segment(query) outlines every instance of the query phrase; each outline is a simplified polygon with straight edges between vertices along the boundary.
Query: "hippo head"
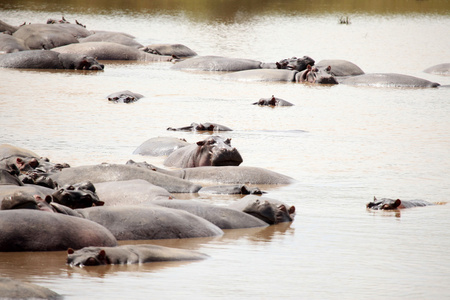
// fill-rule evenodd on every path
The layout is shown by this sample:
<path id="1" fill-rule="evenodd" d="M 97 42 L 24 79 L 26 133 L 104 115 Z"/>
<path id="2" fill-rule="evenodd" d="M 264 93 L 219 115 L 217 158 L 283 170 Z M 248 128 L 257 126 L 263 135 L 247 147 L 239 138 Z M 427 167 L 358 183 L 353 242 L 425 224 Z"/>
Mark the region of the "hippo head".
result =
<path id="1" fill-rule="evenodd" d="M 306 69 L 308 65 L 313 66 L 315 62 L 313 59 L 307 56 L 303 56 L 302 58 L 293 57 L 289 59 L 283 59 L 276 63 L 277 69 L 286 69 L 291 70 L 302 71 Z"/>
<path id="2" fill-rule="evenodd" d="M 377 200 L 376 196 L 375 198 L 374 196 L 374 201 L 366 204 L 366 207 L 370 209 L 377 210 L 394 210 L 400 208 L 402 201 L 399 199 L 395 199 L 397 200 L 386 198 L 382 198 L 381 200 Z"/>
<path id="3" fill-rule="evenodd" d="M 75 69 L 78 70 L 102 70 L 104 69 L 104 65 L 99 63 L 95 58 L 89 56 L 85 56 L 77 63 L 79 64 L 75 64 Z"/>
<path id="4" fill-rule="evenodd" d="M 1 202 L 0 210 L 21 209 L 39 209 L 38 204 L 35 199 L 33 195 L 28 194 L 21 192 L 17 192 L 12 195 L 5 197 Z"/>
<path id="5" fill-rule="evenodd" d="M 44 211 L 50 212 L 54 212 L 54 210 L 52 206 L 51 207 L 52 197 L 51 195 L 47 195 L 44 199 L 38 195 L 34 195 L 34 197 L 37 203 L 38 207 L 39 210 Z"/>
<path id="6" fill-rule="evenodd" d="M 194 155 L 195 166 L 237 166 L 241 164 L 243 160 L 240 154 L 237 149 L 231 146 L 231 139 L 224 139 L 218 136 L 212 136 L 204 140 L 197 142 L 197 148 Z"/>
<path id="7" fill-rule="evenodd" d="M 68 248 L 67 253 L 68 251 L 67 264 L 73 266 L 92 266 L 108 264 L 109 262 L 108 258 L 106 254 L 105 250 L 101 249 L 97 247 L 87 247 L 77 251 L 75 251 L 71 248 Z"/>
<path id="8" fill-rule="evenodd" d="M 335 78 L 331 73 L 331 66 L 329 66 L 325 68 L 319 68 L 308 65 L 306 69 L 306 70 L 303 71 L 296 74 L 295 79 L 296 77 L 296 82 L 305 82 L 323 84 L 338 84 L 337 80 Z"/>
<path id="9" fill-rule="evenodd" d="M 39 161 L 34 157 L 28 157 L 22 158 L 18 157 L 16 160 L 16 164 L 19 170 L 24 172 L 28 171 L 33 170 L 39 166 Z"/>
<path id="10" fill-rule="evenodd" d="M 66 185 L 59 189 L 59 190 L 52 194 L 53 200 L 55 202 L 73 209 L 90 207 L 95 206 L 103 206 L 104 202 L 99 200 L 98 196 L 95 193 L 95 188 L 92 183 L 88 181 L 88 182 L 81 183 L 73 185 Z"/>
<path id="11" fill-rule="evenodd" d="M 271 225 L 280 223 L 285 222 L 292 222 L 295 215 L 295 206 L 290 206 L 288 210 L 284 204 L 277 205 L 266 200 L 262 201 L 258 199 L 246 205 L 248 206 L 242 211 L 256 217 Z"/>

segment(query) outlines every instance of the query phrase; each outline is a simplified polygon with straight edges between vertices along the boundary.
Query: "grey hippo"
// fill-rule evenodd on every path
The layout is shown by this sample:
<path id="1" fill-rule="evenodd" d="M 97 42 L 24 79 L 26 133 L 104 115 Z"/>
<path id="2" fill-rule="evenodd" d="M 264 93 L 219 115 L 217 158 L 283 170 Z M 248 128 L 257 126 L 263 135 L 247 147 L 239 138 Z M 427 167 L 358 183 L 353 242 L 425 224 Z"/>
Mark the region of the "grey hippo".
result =
<path id="1" fill-rule="evenodd" d="M 229 208 L 235 209 L 246 213 L 256 217 L 271 225 L 280 223 L 285 222 L 290 222 L 294 220 L 295 214 L 295 206 L 290 206 L 278 200 L 270 198 L 259 196 L 253 195 L 249 195 L 229 205 Z"/>
<path id="2" fill-rule="evenodd" d="M 30 50 L 24 43 L 23 40 L 19 39 L 8 34 L 0 34 L 0 52 L 9 53 L 21 51 Z"/>
<path id="3" fill-rule="evenodd" d="M 195 193 L 202 187 L 188 181 L 165 174 L 147 169 L 129 165 L 113 164 L 101 164 L 99 165 L 89 165 L 63 169 L 59 172 L 51 175 L 49 177 L 60 185 L 71 184 L 75 184 L 80 182 L 89 181 L 94 184 L 101 182 L 130 180 L 135 179 L 142 179 L 161 187 L 172 193 Z"/>
<path id="4" fill-rule="evenodd" d="M 288 59 L 284 59 L 276 63 L 277 69 L 286 69 L 291 70 L 302 71 L 306 69 L 308 65 L 312 66 L 316 63 L 315 62 L 313 58 L 307 56 L 303 56 L 302 58 L 293 57 Z"/>
<path id="5" fill-rule="evenodd" d="M 135 102 L 144 97 L 143 95 L 129 91 L 130 90 L 123 90 L 125 91 L 116 92 L 109 95 L 107 97 L 108 100 L 113 103 L 131 103 Z"/>
<path id="6" fill-rule="evenodd" d="M 0 56 L 0 67 L 7 68 L 45 69 L 64 69 L 87 70 L 103 70 L 104 66 L 91 56 L 89 56 L 82 54 L 59 53 L 51 50 L 30 50 L 26 51 L 5 54 Z"/>
<path id="7" fill-rule="evenodd" d="M 269 82 L 274 81 L 289 82 L 306 83 L 304 82 L 323 84 L 336 84 L 338 83 L 334 76 L 330 72 L 330 68 L 319 68 L 308 66 L 306 70 L 299 72 L 295 70 L 279 69 L 261 69 L 247 70 L 229 73 L 222 76 L 223 79 L 227 80 L 246 81 L 246 82 L 257 81 Z"/>
<path id="8" fill-rule="evenodd" d="M 375 73 L 373 74 L 366 74 L 355 76 L 353 76 L 339 80 L 340 83 L 349 85 L 358 86 L 386 87 L 403 88 L 424 88 L 437 87 L 441 84 L 416 77 L 408 75 L 393 73 Z"/>
<path id="9" fill-rule="evenodd" d="M 233 58 L 218 56 L 198 56 L 191 58 L 175 63 L 172 67 L 172 69 L 183 70 L 213 71 L 224 71 L 228 72 L 245 70 L 254 69 L 259 69 L 269 67 L 264 62 L 248 59 L 237 58 Z M 275 64 L 272 68 L 276 68 Z"/>
<path id="10" fill-rule="evenodd" d="M 30 24 L 28 25 L 20 26 L 13 34 L 13 36 L 24 41 L 24 44 L 31 49 L 42 50 L 49 50 L 53 48 L 79 42 L 77 38 L 82 38 L 91 35 L 91 32 L 82 26 L 74 24 Z"/>
<path id="11" fill-rule="evenodd" d="M 8 278 L 0 277 L 0 299 L 43 299 L 56 300 L 63 299 L 63 296 L 47 288 L 34 284 Z"/>
<path id="12" fill-rule="evenodd" d="M 273 94 L 271 98 L 262 98 L 257 102 L 253 103 L 253 105 L 266 106 L 273 106 L 271 107 L 278 106 L 293 106 L 293 104 L 283 99 L 274 97 L 274 95 Z"/>
<path id="13" fill-rule="evenodd" d="M 166 156 L 178 149 L 186 146 L 191 145 L 186 140 L 172 137 L 157 137 L 148 139 L 144 142 L 133 151 L 133 154 L 136 154 L 148 156 Z"/>
<path id="14" fill-rule="evenodd" d="M 325 68 L 329 66 L 331 67 L 331 74 L 334 76 L 353 76 L 360 75 L 364 74 L 364 71 L 359 67 L 355 64 L 351 62 L 346 60 L 334 59 L 331 59 L 327 60 L 322 60 L 317 63 L 316 62 L 316 67 L 319 68 Z"/>
<path id="15" fill-rule="evenodd" d="M 0 213 L 0 246 L 0 251 L 57 251 L 66 250 L 69 248 L 79 249 L 88 246 L 116 246 L 117 242 L 113 235 L 105 228 L 97 223 L 83 219 L 56 213 L 51 213 L 30 209 L 0 210 Z"/>
<path id="16" fill-rule="evenodd" d="M 236 229 L 245 228 L 264 227 L 268 224 L 255 217 L 239 211 L 224 207 L 214 205 L 193 200 L 182 200 L 173 199 L 169 200 L 155 200 L 150 203 L 166 207 L 185 211 L 207 220 L 222 229 Z"/>
<path id="17" fill-rule="evenodd" d="M 162 173 L 167 175 L 176 177 L 193 182 L 209 184 L 257 184 L 272 185 L 291 184 L 295 182 L 293 178 L 264 168 L 245 166 L 211 166 L 191 168 L 186 168 L 179 170 L 171 170 L 160 168 L 149 164 L 154 172 Z"/>
<path id="18" fill-rule="evenodd" d="M 184 45 L 180 44 L 153 44 L 145 47 L 140 48 L 141 51 L 158 55 L 164 55 L 173 56 L 181 58 L 196 56 L 198 54 L 197 53 L 188 47 Z"/>
<path id="19" fill-rule="evenodd" d="M 173 239 L 203 237 L 210 237 L 223 235 L 223 231 L 218 227 L 204 219 L 185 211 L 154 205 L 150 205 L 144 206 L 141 205 L 137 206 L 113 206 L 93 207 L 75 210 L 85 218 L 95 222 L 105 227 L 114 235 L 117 240 L 138 240 L 161 239 Z"/>
<path id="20" fill-rule="evenodd" d="M 164 61 L 168 62 L 173 60 L 173 56 L 157 55 L 148 53 L 135 48 L 115 43 L 107 42 L 88 42 L 84 43 L 79 43 L 66 45 L 61 47 L 53 48 L 53 51 L 61 53 L 82 54 L 92 56 L 99 60 L 125 60 L 149 62 L 153 62 Z"/>
<path id="21" fill-rule="evenodd" d="M 366 204 L 366 207 L 373 210 L 394 210 L 398 209 L 415 207 L 424 206 L 434 205 L 434 204 L 424 200 L 415 199 L 413 200 L 405 200 L 385 198 L 381 198 L 379 201 L 375 196 L 373 201 Z"/>
<path id="22" fill-rule="evenodd" d="M 224 139 L 218 136 L 211 136 L 206 139 L 191 145 L 180 148 L 170 154 L 164 161 L 164 165 L 171 167 L 186 168 L 191 168 L 205 166 L 237 166 L 242 163 L 243 159 L 237 149 L 231 146 L 231 139 Z"/>
<path id="23" fill-rule="evenodd" d="M 424 70 L 423 72 L 437 75 L 450 76 L 450 63 L 442 63 L 444 64 L 440 64 L 432 66 Z"/>
<path id="24" fill-rule="evenodd" d="M 209 131 L 213 132 L 222 131 L 232 131 L 232 129 L 226 126 L 220 124 L 214 123 L 204 122 L 206 123 L 198 123 L 192 122 L 191 125 L 183 127 L 178 128 L 168 127 L 167 130 L 172 131 Z"/>
<path id="25" fill-rule="evenodd" d="M 91 35 L 84 38 L 79 38 L 79 43 L 96 42 L 110 42 L 120 44 L 134 48 L 138 49 L 143 47 L 143 45 L 137 42 L 134 37 L 128 34 L 119 32 L 101 31 L 99 32 L 95 32 Z"/>
<path id="26" fill-rule="evenodd" d="M 74 266 L 92 266 L 112 264 L 137 264 L 153 262 L 168 261 L 195 260 L 199 260 L 208 258 L 208 255 L 192 250 L 174 248 L 147 244 L 141 245 L 125 245 L 114 247 L 86 247 L 76 251 L 70 248 L 68 250 L 67 264 Z"/>

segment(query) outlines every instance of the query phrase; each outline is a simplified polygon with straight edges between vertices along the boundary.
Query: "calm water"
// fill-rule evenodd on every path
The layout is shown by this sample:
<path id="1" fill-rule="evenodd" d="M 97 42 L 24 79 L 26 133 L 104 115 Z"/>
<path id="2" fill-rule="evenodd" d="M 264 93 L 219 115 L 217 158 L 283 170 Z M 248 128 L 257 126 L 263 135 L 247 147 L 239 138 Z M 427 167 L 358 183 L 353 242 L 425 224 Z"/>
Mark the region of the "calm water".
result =
<path id="1" fill-rule="evenodd" d="M 298 207 L 295 222 L 262 229 L 228 231 L 222 238 L 150 241 L 145 242 L 199 250 L 211 256 L 207 261 L 76 268 L 65 266 L 65 252 L 27 253 L 0 253 L 0 275 L 40 284 L 64 295 L 66 299 L 146 299 L 150 297 L 169 299 L 450 299 L 450 204 L 405 210 L 400 213 L 366 212 L 365 205 L 373 196 L 448 202 L 450 191 L 450 89 L 396 89 L 268 83 L 245 83 L 222 81 L 218 73 L 191 73 L 170 70 L 170 63 L 128 63 L 107 62 L 104 72 L 13 70 L 0 69 L 0 141 L 29 149 L 56 162 L 66 162 L 74 166 L 105 162 L 124 163 L 129 159 L 162 165 L 162 159 L 132 155 L 133 150 L 150 137 L 177 136 L 192 142 L 206 138 L 202 134 L 167 132 L 165 128 L 186 126 L 192 122 L 217 122 L 235 129 L 227 134 L 245 159 L 243 165 L 264 167 L 293 177 L 299 181 L 292 185 L 268 189 L 268 197 L 279 199 Z M 426 67 L 450 61 L 450 5 L 448 1 L 414 1 L 384 2 L 360 1 L 356 7 L 349 1 L 315 1 L 247 2 L 243 5 L 233 2 L 172 1 L 138 2 L 126 8 L 122 2 L 80 1 L 63 6 L 57 2 L 11 1 L 0 5 L 0 19 L 14 25 L 29 22 L 36 23 L 63 16 L 72 23 L 76 19 L 91 29 L 122 31 L 135 35 L 140 43 L 183 43 L 202 55 L 220 55 L 255 59 L 270 62 L 293 56 L 309 55 L 316 60 L 337 58 L 351 60 L 367 72 L 396 72 L 420 77 L 450 85 L 450 78 L 422 73 Z M 105 98 L 108 94 L 126 89 L 143 94 L 145 98 L 134 104 L 110 104 Z M 252 106 L 252 102 L 272 95 L 288 100 L 296 106 L 274 109 Z M 202 199 L 220 205 L 228 205 L 233 197 Z M 352 25 L 338 25 L 340 16 L 349 16 Z"/>

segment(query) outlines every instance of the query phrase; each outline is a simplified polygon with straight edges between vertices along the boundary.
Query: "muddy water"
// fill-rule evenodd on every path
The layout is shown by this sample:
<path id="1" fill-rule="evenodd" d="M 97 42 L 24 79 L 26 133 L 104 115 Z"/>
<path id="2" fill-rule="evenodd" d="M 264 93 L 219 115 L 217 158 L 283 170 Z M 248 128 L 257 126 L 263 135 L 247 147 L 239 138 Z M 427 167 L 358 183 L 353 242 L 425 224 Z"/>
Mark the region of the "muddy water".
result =
<path id="1" fill-rule="evenodd" d="M 448 202 L 450 176 L 450 89 L 401 89 L 303 85 L 275 83 L 224 82 L 218 73 L 193 73 L 170 70 L 170 63 L 136 63 L 107 62 L 104 72 L 13 70 L 0 69 L 0 141 L 29 149 L 56 162 L 66 162 L 74 166 L 104 162 L 123 163 L 130 159 L 162 165 L 162 159 L 132 155 L 133 150 L 150 137 L 177 136 L 192 142 L 205 138 L 202 134 L 168 132 L 165 128 L 186 126 L 192 122 L 217 122 L 235 129 L 227 134 L 245 159 L 243 165 L 264 167 L 293 177 L 298 181 L 290 186 L 265 187 L 270 197 L 282 200 L 298 208 L 295 222 L 261 229 L 227 231 L 222 238 L 138 242 L 201 250 L 211 256 L 208 261 L 77 268 L 66 267 L 64 252 L 28 253 L 0 253 L 0 275 L 24 280 L 46 286 L 70 299 L 146 299 L 150 297 L 165 299 L 227 299 L 231 298 L 274 299 L 441 299 L 450 298 L 450 254 L 450 204 L 383 213 L 366 211 L 365 206 L 374 196 Z M 287 57 L 309 55 L 316 60 L 337 58 L 351 60 L 367 72 L 394 72 L 416 76 L 449 85 L 450 78 L 423 73 L 424 68 L 449 61 L 450 23 L 448 2 L 442 1 L 406 1 L 399 7 L 388 9 L 362 1 L 355 7 L 348 1 L 299 5 L 288 1 L 279 6 L 234 3 L 232 8 L 188 1 L 148 4 L 140 3 L 126 7 L 116 2 L 72 2 L 62 7 L 54 2 L 28 2 L 0 4 L 0 19 L 12 24 L 43 22 L 63 15 L 70 21 L 77 19 L 91 29 L 122 31 L 135 35 L 140 43 L 183 43 L 202 55 L 219 55 L 248 58 L 271 62 Z M 132 105 L 109 104 L 105 96 L 125 88 L 146 96 Z M 272 109 L 252 106 L 252 102 L 272 95 L 285 99 L 296 105 Z M 235 200 L 230 197 L 203 198 L 204 201 L 224 206 Z M 349 16 L 351 25 L 337 24 L 341 16 Z"/>

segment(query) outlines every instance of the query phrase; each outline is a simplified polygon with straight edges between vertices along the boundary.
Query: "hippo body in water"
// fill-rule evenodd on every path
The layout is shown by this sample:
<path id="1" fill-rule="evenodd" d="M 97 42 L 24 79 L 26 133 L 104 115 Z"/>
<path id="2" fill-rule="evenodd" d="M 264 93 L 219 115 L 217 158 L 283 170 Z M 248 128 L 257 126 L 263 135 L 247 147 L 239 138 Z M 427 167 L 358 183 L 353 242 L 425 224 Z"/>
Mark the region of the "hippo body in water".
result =
<path id="1" fill-rule="evenodd" d="M 190 145 L 186 140 L 172 137 L 158 137 L 149 139 L 143 143 L 137 148 L 134 150 L 133 154 L 136 154 L 150 156 L 166 156 L 170 154 L 176 150 L 183 147 Z"/>
<path id="2" fill-rule="evenodd" d="M 441 84 L 416 77 L 412 76 L 394 73 L 375 73 L 373 74 L 366 74 L 355 76 L 348 77 L 338 81 L 343 84 L 358 86 L 387 87 L 402 88 L 424 88 L 437 87 Z"/>
<path id="3" fill-rule="evenodd" d="M 202 123 L 196 123 L 194 122 L 189 126 L 177 128 L 173 128 L 171 127 L 167 128 L 167 130 L 172 131 L 208 131 L 212 132 L 223 131 L 232 131 L 232 129 L 226 126 L 214 123 L 208 123 L 210 122 Z"/>
<path id="4" fill-rule="evenodd" d="M 413 200 L 405 200 L 385 198 L 381 198 L 379 201 L 375 196 L 373 202 L 366 203 L 366 207 L 373 210 L 393 210 L 407 208 L 434 205 L 433 203 L 428 202 L 424 200 L 415 199 Z"/>
<path id="5" fill-rule="evenodd" d="M 205 166 L 225 166 L 229 165 L 238 166 L 243 160 L 237 149 L 231 146 L 230 139 L 224 139 L 218 136 L 212 136 L 204 140 L 196 143 L 189 146 L 183 147 L 171 153 L 164 162 L 164 165 L 172 167 L 185 168 L 191 168 Z"/>
<path id="6" fill-rule="evenodd" d="M 91 56 L 88 56 L 84 54 L 64 54 L 49 50 L 30 50 L 26 51 L 5 54 L 0 56 L 0 67 L 5 68 L 46 69 L 64 69 L 87 70 L 103 70 L 104 66 Z"/>
<path id="7" fill-rule="evenodd" d="M 74 266 L 91 266 L 111 264 L 137 264 L 153 262 L 168 261 L 199 260 L 208 258 L 208 255 L 196 251 L 184 249 L 180 249 L 154 245 L 144 244 L 142 245 L 125 245 L 114 247 L 88 247 L 75 251 L 71 247 L 68 251 L 67 264 Z"/>

